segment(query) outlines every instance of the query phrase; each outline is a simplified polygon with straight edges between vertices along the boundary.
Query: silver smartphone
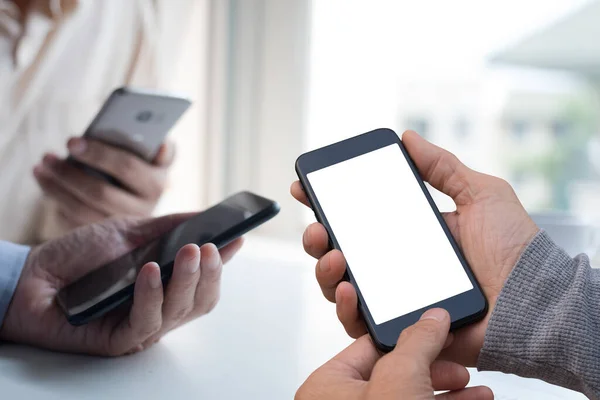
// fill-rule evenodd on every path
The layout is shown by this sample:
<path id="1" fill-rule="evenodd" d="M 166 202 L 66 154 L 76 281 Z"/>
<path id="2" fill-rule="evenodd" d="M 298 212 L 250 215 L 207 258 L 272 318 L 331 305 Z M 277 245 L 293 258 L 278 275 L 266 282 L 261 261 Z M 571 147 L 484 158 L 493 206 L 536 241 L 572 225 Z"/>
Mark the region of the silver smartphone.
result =
<path id="1" fill-rule="evenodd" d="M 127 87 L 122 87 L 114 90 L 84 133 L 83 137 L 100 141 L 128 151 L 134 154 L 148 162 L 152 162 L 170 130 L 185 112 L 191 104 L 190 100 L 182 96 L 150 90 Z M 119 185 L 114 178 L 70 158 L 70 161 L 83 168 L 86 172 L 108 180 L 113 183 Z"/>

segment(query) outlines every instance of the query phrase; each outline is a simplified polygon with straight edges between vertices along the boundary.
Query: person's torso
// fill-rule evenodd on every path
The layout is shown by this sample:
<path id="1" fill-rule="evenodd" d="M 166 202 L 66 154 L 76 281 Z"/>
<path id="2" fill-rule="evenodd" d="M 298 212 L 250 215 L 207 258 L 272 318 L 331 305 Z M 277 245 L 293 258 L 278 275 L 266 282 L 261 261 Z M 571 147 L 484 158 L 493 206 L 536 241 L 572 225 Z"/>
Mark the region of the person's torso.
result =
<path id="1" fill-rule="evenodd" d="M 0 180 L 1 201 L 0 206 L 0 239 L 24 243 L 34 241 L 39 224 L 41 193 L 32 173 L 33 166 L 41 161 L 44 153 L 53 152 L 63 157 L 66 152 L 66 142 L 69 137 L 81 135 L 112 90 L 123 85 L 156 87 L 163 72 L 156 66 L 160 51 L 155 48 L 148 28 L 155 26 L 156 8 L 153 0 L 113 0 L 91 1 L 62 0 L 58 3 L 73 3 L 72 9 L 65 5 L 61 15 L 49 15 L 34 11 L 28 14 L 24 31 L 19 32 L 17 23 L 8 12 L 3 13 L 0 4 L 0 169 L 2 173 Z"/>

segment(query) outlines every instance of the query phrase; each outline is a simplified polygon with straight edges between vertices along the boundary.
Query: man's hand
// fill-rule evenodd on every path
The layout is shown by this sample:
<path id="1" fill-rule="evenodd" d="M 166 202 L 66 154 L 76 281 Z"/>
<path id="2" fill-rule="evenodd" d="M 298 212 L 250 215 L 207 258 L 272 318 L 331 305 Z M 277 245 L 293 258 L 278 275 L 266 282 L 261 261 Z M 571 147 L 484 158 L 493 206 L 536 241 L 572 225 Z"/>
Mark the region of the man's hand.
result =
<path id="1" fill-rule="evenodd" d="M 115 178 L 124 186 L 119 188 L 100 178 L 87 174 L 81 169 L 64 159 L 59 158 L 53 154 L 46 154 L 41 163 L 34 168 L 34 175 L 45 195 L 52 199 L 56 205 L 55 212 L 59 222 L 58 232 L 52 232 L 53 238 L 77 227 L 98 221 L 113 216 L 150 216 L 165 187 L 168 169 L 174 160 L 174 144 L 163 144 L 153 162 L 148 163 L 131 153 L 98 141 L 80 138 L 71 138 L 67 144 L 70 155 L 76 160 Z"/>
<path id="2" fill-rule="evenodd" d="M 89 225 L 78 229 L 61 238 L 47 242 L 33 249 L 27 259 L 14 295 L 0 331 L 0 339 L 47 348 L 52 350 L 114 356 L 140 351 L 154 343 L 169 331 L 212 310 L 218 302 L 222 264 L 230 259 L 240 248 L 242 241 L 238 240 L 219 251 L 210 243 L 199 248 L 193 244 L 184 246 L 177 254 L 171 279 L 164 292 L 157 263 L 148 263 L 140 270 L 135 285 L 133 303 L 130 309 L 118 309 L 102 318 L 80 327 L 70 326 L 56 302 L 56 296 L 59 290 L 91 271 L 152 240 L 183 222 L 190 215 L 178 215 L 143 221 L 135 220 L 110 219 L 98 224 Z"/>
<path id="3" fill-rule="evenodd" d="M 445 220 L 467 259 L 490 304 L 489 313 L 483 321 L 457 331 L 453 345 L 443 352 L 443 356 L 465 365 L 475 365 L 482 346 L 490 314 L 505 282 L 522 252 L 539 230 L 522 206 L 510 185 L 501 179 L 473 171 L 464 165 L 452 154 L 426 141 L 413 132 L 409 131 L 403 134 L 403 142 L 424 180 L 453 199 L 457 207 L 456 211 L 444 215 Z M 366 330 L 357 308 L 357 296 L 352 284 L 342 281 L 346 266 L 342 252 L 329 250 L 327 233 L 322 225 L 315 223 L 307 228 L 303 237 L 304 247 L 307 253 L 319 260 L 316 266 L 316 277 L 326 298 L 337 303 L 337 314 L 349 335 L 355 338 L 364 334 Z M 299 182 L 295 182 L 291 188 L 292 195 L 301 202 L 308 205 L 306 197 Z"/>
<path id="4" fill-rule="evenodd" d="M 484 400 L 493 399 L 493 394 L 488 387 L 465 388 L 469 380 L 469 374 L 466 368 L 458 364 L 447 361 L 435 361 L 443 347 L 448 344 L 448 333 L 450 325 L 450 318 L 447 312 L 441 309 L 433 309 L 426 312 L 416 324 L 403 331 L 394 350 L 381 358 L 367 335 L 360 338 L 347 348 L 312 374 L 296 393 L 296 400 L 380 400 L 413 399 Z M 445 393 L 434 396 L 434 391 L 450 391 Z"/>

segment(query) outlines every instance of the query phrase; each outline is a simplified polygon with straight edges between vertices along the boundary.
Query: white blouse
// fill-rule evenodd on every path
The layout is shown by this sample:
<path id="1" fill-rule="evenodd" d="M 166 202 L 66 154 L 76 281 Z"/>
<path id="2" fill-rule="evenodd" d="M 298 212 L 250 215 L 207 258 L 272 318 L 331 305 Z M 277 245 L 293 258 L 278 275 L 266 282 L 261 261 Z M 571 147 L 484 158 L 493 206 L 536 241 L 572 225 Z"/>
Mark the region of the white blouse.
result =
<path id="1" fill-rule="evenodd" d="M 112 90 L 123 85 L 164 88 L 169 82 L 181 41 L 195 0 L 33 0 L 30 10 L 23 19 L 13 1 L 0 0 L 0 194 L 0 239 L 22 243 L 32 243 L 51 236 L 57 222 L 48 217 L 49 202 L 42 199 L 42 193 L 32 174 L 33 166 L 40 161 L 45 152 L 52 151 L 62 156 L 66 155 L 66 142 L 69 137 L 81 134 Z"/>

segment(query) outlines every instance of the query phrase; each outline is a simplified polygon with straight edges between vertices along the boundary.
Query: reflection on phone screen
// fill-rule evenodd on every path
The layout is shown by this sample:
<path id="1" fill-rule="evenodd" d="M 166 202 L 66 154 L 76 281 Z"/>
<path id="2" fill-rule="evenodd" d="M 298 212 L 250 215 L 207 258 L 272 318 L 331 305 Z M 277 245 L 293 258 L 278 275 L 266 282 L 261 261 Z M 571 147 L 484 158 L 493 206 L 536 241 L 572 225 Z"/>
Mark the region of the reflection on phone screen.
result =
<path id="1" fill-rule="evenodd" d="M 220 235 L 256 214 L 264 205 L 248 202 L 254 200 L 248 197 L 243 200 L 245 204 L 241 204 L 239 195 L 232 201 L 226 201 L 194 216 L 179 225 L 167 234 L 146 244 L 92 272 L 65 288 L 60 295 L 64 307 L 70 315 L 75 315 L 108 298 L 134 283 L 141 268 L 148 262 L 155 261 L 161 266 L 161 271 L 164 275 L 167 269 L 173 268 L 171 264 L 180 248 L 189 243 L 195 243 L 200 245 L 211 242 L 214 238 Z"/>

